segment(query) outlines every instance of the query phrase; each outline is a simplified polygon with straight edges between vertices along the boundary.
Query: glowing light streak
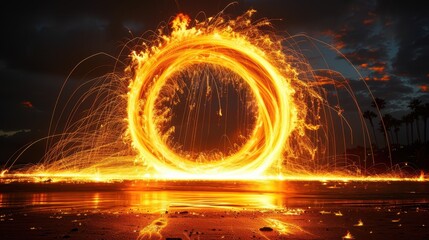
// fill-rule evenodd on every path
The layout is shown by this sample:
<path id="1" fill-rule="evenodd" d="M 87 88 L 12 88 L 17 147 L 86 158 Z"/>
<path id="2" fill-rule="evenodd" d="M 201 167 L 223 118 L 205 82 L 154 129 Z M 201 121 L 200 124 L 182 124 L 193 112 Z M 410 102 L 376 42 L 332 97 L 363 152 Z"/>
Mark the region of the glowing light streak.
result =
<path id="1" fill-rule="evenodd" d="M 289 235 L 293 234 L 302 233 L 308 234 L 314 236 L 314 235 L 304 230 L 300 227 L 294 224 L 284 222 L 276 219 L 270 218 L 266 218 L 265 221 L 276 230 L 279 234 L 280 235 Z"/>
<path id="2" fill-rule="evenodd" d="M 9 173 L 2 177 L 0 179 L 5 182 L 12 181 L 19 181 L 19 179 L 31 179 L 35 182 L 42 182 L 46 181 L 53 182 L 81 181 L 88 182 L 107 182 L 129 180 L 146 180 L 150 179 L 171 180 L 199 180 L 203 179 L 216 181 L 221 179 L 211 178 L 213 179 L 205 179 L 204 176 L 196 175 L 191 176 L 187 175 L 178 176 L 146 175 L 139 174 L 139 171 L 145 171 L 145 168 L 130 168 L 117 169 L 121 171 L 107 171 L 103 171 L 98 173 L 94 170 L 90 168 L 80 172 L 70 171 L 60 171 L 54 172 L 50 171 L 44 172 L 40 171 L 27 173 Z M 355 176 L 345 175 L 323 174 L 311 176 L 303 174 L 299 175 L 294 174 L 279 178 L 278 176 L 256 176 L 251 179 L 247 176 L 235 177 L 233 176 L 222 178 L 224 180 L 270 180 L 274 182 L 279 181 L 302 181 L 331 182 L 422 182 L 422 180 L 418 177 L 412 177 L 378 176 Z M 429 180 L 424 178 L 423 182 L 427 182 Z"/>
<path id="3" fill-rule="evenodd" d="M 131 52 L 131 64 L 125 69 L 125 76 L 121 77 L 113 73 L 102 79 L 95 79 L 92 88 L 78 96 L 78 104 L 72 107 L 63 132 L 36 141 L 59 139 L 57 143 L 52 145 L 41 163 L 19 171 L 10 171 L 12 165 L 32 144 L 24 147 L 15 160 L 1 171 L 1 181 L 8 181 L 17 178 L 29 178 L 36 182 L 74 181 L 72 180 L 104 182 L 119 180 L 174 179 L 240 180 L 311 181 L 428 181 L 423 172 L 418 177 L 394 173 L 365 175 L 367 161 L 338 154 L 335 137 L 334 120 L 349 127 L 339 103 L 334 107 L 329 104 L 321 87 L 328 84 L 336 88 L 345 88 L 360 109 L 346 80 L 335 81 L 333 77 L 305 76 L 314 72 L 303 59 L 295 56 L 300 54 L 283 47 L 281 38 L 260 30 L 271 25 L 267 20 L 252 21 L 253 9 L 235 19 L 227 19 L 220 14 L 202 21 L 192 20 L 180 13 L 169 27 L 161 28 L 151 42 L 147 41 L 135 48 L 142 50 Z M 250 94 L 246 100 L 254 120 L 248 135 L 241 136 L 243 141 L 230 151 L 215 150 L 211 151 L 184 150 L 174 144 L 173 136 L 176 130 L 171 121 L 176 100 L 174 96 L 182 93 L 188 79 L 181 77 L 183 72 L 198 75 L 207 72 L 219 78 L 214 86 L 208 85 L 204 95 L 211 101 L 219 101 L 222 95 L 221 86 L 230 84 Z M 87 115 L 76 120 L 75 116 L 84 100 L 91 100 Z M 217 117 L 226 118 L 229 111 L 218 104 Z M 194 111 L 201 110 L 197 103 L 186 106 Z M 329 70 L 327 76 L 340 75 Z M 58 116 L 63 116 L 67 110 L 66 106 Z M 206 81 L 203 74 L 199 82 Z M 337 166 L 340 161 L 343 167 Z"/>
<path id="4" fill-rule="evenodd" d="M 166 218 L 164 217 L 160 217 L 152 222 L 148 225 L 142 229 L 140 230 L 139 235 L 137 239 L 139 240 L 154 239 L 162 239 L 162 236 L 161 231 L 166 227 L 168 222 Z"/>
<path id="5" fill-rule="evenodd" d="M 347 231 L 346 235 L 341 238 L 344 239 L 354 239 L 354 236 L 349 232 L 351 231 Z"/>
<path id="6" fill-rule="evenodd" d="M 238 31 L 233 31 L 231 27 L 232 22 L 249 31 L 255 31 L 248 18 L 252 15 L 253 11 L 249 11 L 243 18 L 248 20 L 233 21 L 213 28 L 209 23 L 200 23 L 193 27 L 189 27 L 189 19 L 180 13 L 172 24 L 173 31 L 170 36 L 164 35 L 157 46 L 149 48 L 139 53 L 134 53 L 134 78 L 129 87 L 128 102 L 128 116 L 129 132 L 134 147 L 144 161 L 165 176 L 173 176 L 177 178 L 208 178 L 221 179 L 233 177 L 238 178 L 251 178 L 264 174 L 267 169 L 283 159 L 288 139 L 298 123 L 296 101 L 293 97 L 295 91 L 291 85 L 291 81 L 299 81 L 293 68 L 285 62 L 285 58 L 279 50 L 276 56 L 270 56 L 267 47 L 278 46 L 267 37 L 263 36 L 261 40 L 267 44 L 259 47 L 247 36 Z M 221 152 L 216 154 L 198 156 L 196 161 L 178 153 L 167 144 L 172 130 L 163 135 L 159 133 L 160 125 L 168 121 L 170 113 L 169 109 L 158 109 L 156 103 L 162 90 L 166 83 L 175 73 L 188 69 L 199 71 L 198 67 L 204 67 L 200 64 L 213 65 L 232 72 L 241 77 L 251 90 L 257 109 L 256 123 L 251 135 L 245 144 L 233 154 L 227 155 Z M 219 108 L 219 116 L 222 117 L 222 112 Z M 173 82 L 173 86 L 179 85 Z"/>
<path id="7" fill-rule="evenodd" d="M 354 224 L 354 226 L 359 227 L 364 226 L 364 224 L 362 220 L 360 219 L 359 218 L 358 223 Z"/>

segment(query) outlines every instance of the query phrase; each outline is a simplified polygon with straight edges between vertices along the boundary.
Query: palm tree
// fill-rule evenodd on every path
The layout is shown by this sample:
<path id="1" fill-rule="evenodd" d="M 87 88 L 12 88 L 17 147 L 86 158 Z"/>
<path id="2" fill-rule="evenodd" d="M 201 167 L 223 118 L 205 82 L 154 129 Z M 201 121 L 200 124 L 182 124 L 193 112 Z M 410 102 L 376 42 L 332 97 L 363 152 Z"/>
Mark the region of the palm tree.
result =
<path id="1" fill-rule="evenodd" d="M 429 116 L 429 103 L 425 103 L 422 107 L 421 115 L 422 117 L 424 128 L 424 143 L 427 143 L 427 120 Z"/>
<path id="2" fill-rule="evenodd" d="M 422 103 L 421 100 L 414 98 L 416 99 L 412 99 L 409 103 L 408 106 L 412 111 L 413 116 L 416 121 L 416 126 L 418 141 L 419 142 L 421 141 L 420 134 L 419 119 L 422 106 L 421 103 Z"/>
<path id="3" fill-rule="evenodd" d="M 382 133 L 384 133 L 385 141 L 385 146 L 387 147 L 389 144 L 389 142 L 393 142 L 392 139 L 392 135 L 391 131 L 393 124 L 394 119 L 390 114 L 387 114 L 383 115 L 382 120 L 380 120 L 379 125 L 379 131 Z"/>
<path id="4" fill-rule="evenodd" d="M 375 128 L 373 122 L 373 118 L 375 118 L 378 116 L 375 113 L 369 110 L 367 110 L 363 113 L 363 117 L 367 119 L 368 119 L 369 122 L 372 128 L 374 138 L 376 147 L 378 147 L 378 142 L 376 136 Z"/>
<path id="5" fill-rule="evenodd" d="M 407 145 L 410 145 L 409 130 L 409 125 L 412 121 L 412 119 L 411 119 L 409 114 L 402 116 L 401 120 L 404 124 L 405 122 L 406 137 L 407 141 Z"/>
<path id="6" fill-rule="evenodd" d="M 392 116 L 391 122 L 395 136 L 396 144 L 399 145 L 399 137 L 398 135 L 402 121 L 397 119 L 393 117 Z"/>
<path id="7" fill-rule="evenodd" d="M 383 123 L 384 121 L 381 110 L 385 108 L 386 104 L 386 102 L 384 99 L 376 97 L 371 103 L 371 107 L 374 108 L 377 114 L 380 118 L 380 130 L 383 134 L 384 137 L 386 141 L 386 147 L 388 146 L 388 142 L 386 136 L 389 133 L 385 132 L 385 130 L 387 131 L 386 127 L 383 127 Z"/>
<path id="8" fill-rule="evenodd" d="M 371 106 L 376 109 L 376 110 L 381 112 L 381 110 L 385 108 L 386 104 L 386 101 L 384 99 L 378 98 L 376 98 L 371 102 Z"/>
<path id="9" fill-rule="evenodd" d="M 411 112 L 407 114 L 406 117 L 409 121 L 410 125 L 411 141 L 410 141 L 412 145 L 414 142 L 414 120 L 415 118 L 413 112 Z"/>

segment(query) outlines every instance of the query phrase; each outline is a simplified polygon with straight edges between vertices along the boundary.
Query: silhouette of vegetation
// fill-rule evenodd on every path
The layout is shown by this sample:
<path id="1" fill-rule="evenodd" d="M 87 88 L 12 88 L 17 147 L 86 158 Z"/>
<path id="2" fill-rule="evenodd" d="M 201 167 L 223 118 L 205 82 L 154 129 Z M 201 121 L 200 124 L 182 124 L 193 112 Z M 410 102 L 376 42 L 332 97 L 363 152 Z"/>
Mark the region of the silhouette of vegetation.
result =
<path id="1" fill-rule="evenodd" d="M 376 158 L 377 162 L 383 162 L 388 166 L 392 160 L 393 165 L 403 167 L 410 167 L 417 170 L 418 169 L 429 170 L 429 153 L 428 130 L 427 126 L 429 115 L 429 103 L 423 103 L 420 99 L 416 98 L 410 100 L 407 105 L 409 111 L 397 119 L 390 113 L 385 112 L 387 103 L 383 98 L 375 98 L 371 103 L 372 110 L 367 110 L 362 112 L 362 116 L 367 120 L 372 129 L 371 141 L 374 147 L 372 151 L 369 155 L 374 154 L 370 157 Z M 378 118 L 378 130 L 384 137 L 384 145 L 377 142 L 377 133 L 374 127 Z M 360 156 L 365 160 L 369 157 L 364 154 L 369 151 L 362 148 L 359 150 L 355 149 Z"/>

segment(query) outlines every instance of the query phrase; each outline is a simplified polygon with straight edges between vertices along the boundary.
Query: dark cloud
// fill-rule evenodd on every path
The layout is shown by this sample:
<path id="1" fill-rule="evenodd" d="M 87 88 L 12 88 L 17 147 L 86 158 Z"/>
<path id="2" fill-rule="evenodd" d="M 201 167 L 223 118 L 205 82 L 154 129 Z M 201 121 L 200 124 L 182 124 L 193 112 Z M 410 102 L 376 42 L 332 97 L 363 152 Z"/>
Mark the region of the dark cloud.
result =
<path id="1" fill-rule="evenodd" d="M 428 76 L 429 58 L 429 16 L 427 13 L 427 7 L 423 2 L 419 1 L 395 2 L 380 0 L 378 6 L 378 12 L 384 16 L 386 20 L 384 21 L 391 21 L 392 26 L 395 30 L 395 39 L 398 45 L 398 51 L 392 62 L 392 65 L 394 73 L 400 76 L 408 77 L 412 83 L 419 84 L 427 83 L 429 80 Z"/>
<path id="2" fill-rule="evenodd" d="M 24 133 L 31 132 L 31 129 L 23 129 L 11 131 L 5 131 L 0 129 L 0 137 L 10 137 L 20 133 Z"/>

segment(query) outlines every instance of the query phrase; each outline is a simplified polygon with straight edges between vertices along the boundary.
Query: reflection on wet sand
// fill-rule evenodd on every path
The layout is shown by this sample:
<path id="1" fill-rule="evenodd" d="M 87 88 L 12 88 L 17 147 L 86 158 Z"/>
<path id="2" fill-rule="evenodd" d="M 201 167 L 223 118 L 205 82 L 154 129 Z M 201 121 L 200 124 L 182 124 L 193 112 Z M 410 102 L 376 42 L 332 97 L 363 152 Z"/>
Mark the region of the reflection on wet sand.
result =
<path id="1" fill-rule="evenodd" d="M 21 184 L 14 187 L 9 186 L 0 193 L 0 207 L 7 208 L 21 206 L 36 208 L 40 210 L 61 207 L 81 209 L 109 209 L 117 207 L 137 208 L 152 212 L 161 211 L 170 208 L 214 208 L 263 209 L 273 209 L 289 207 L 303 207 L 333 204 L 340 204 L 350 206 L 355 206 L 379 204 L 401 204 L 405 202 L 417 203 L 428 199 L 429 183 L 396 183 L 328 182 L 283 182 L 273 181 L 237 182 L 233 183 L 212 181 L 204 182 L 193 181 L 187 182 L 162 182 L 141 182 L 123 183 L 119 185 L 99 185 L 90 183 L 84 184 L 43 184 L 39 186 L 32 184 Z"/>
<path id="2" fill-rule="evenodd" d="M 256 209 L 254 208 L 269 209 L 280 208 L 282 205 L 282 198 L 276 193 L 221 192 L 217 192 L 161 191 L 153 191 L 147 192 L 131 191 L 125 192 L 98 192 L 94 193 L 88 192 L 61 192 L 39 193 L 11 193 L 1 194 L 1 207 L 30 207 L 36 210 L 49 210 L 61 207 L 77 209 L 109 209 L 119 207 L 138 209 L 153 212 L 161 211 L 170 208 L 237 208 Z"/>
<path id="3" fill-rule="evenodd" d="M 0 185 L 0 232 L 8 239 L 40 239 L 65 238 L 88 239 L 161 239 L 171 238 L 182 239 L 281 239 L 288 238 L 311 239 L 346 239 L 351 236 L 357 239 L 403 239 L 403 231 L 412 239 L 429 239 L 428 223 L 429 215 L 429 184 L 425 183 L 300 182 L 234 182 L 159 182 L 154 183 L 142 182 L 129 182 L 110 185 L 90 184 L 59 184 L 49 183 L 38 185 L 30 184 Z"/>

